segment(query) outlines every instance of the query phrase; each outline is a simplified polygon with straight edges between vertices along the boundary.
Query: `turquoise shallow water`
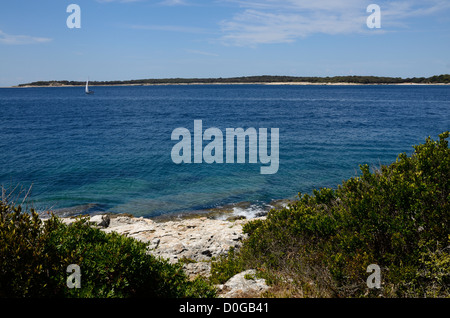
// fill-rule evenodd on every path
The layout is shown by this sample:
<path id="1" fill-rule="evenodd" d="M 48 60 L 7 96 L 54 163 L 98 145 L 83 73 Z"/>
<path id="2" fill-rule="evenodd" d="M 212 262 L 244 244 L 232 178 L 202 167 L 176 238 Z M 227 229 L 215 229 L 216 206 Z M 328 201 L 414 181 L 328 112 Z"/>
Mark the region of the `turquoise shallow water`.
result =
<path id="1" fill-rule="evenodd" d="M 2 136 L 0 140 L 0 183 L 7 188 L 16 187 L 27 189 L 32 185 L 29 202 L 40 211 L 49 208 L 69 213 L 123 212 L 149 217 L 210 209 L 241 202 L 248 202 L 245 208 L 240 207 L 235 210 L 257 211 L 273 200 L 295 197 L 298 192 L 309 193 L 314 188 L 333 187 L 358 173 L 358 164 L 366 163 L 376 166 L 392 162 L 400 152 L 412 153 L 414 144 L 422 143 L 428 135 L 437 140 L 438 134 L 450 128 L 450 86 L 298 86 L 232 85 L 178 85 L 171 86 L 93 87 L 95 95 L 84 95 L 84 88 L 73 87 L 55 88 L 0 89 L 0 112 Z M 177 142 L 170 139 L 174 128 L 183 127 L 194 133 L 194 120 L 202 120 L 204 130 L 215 126 L 225 134 L 226 128 L 279 128 L 279 168 L 277 174 L 267 175 L 260 174 L 261 163 L 250 164 L 247 159 L 245 164 L 175 164 L 171 158 L 171 149 Z"/>

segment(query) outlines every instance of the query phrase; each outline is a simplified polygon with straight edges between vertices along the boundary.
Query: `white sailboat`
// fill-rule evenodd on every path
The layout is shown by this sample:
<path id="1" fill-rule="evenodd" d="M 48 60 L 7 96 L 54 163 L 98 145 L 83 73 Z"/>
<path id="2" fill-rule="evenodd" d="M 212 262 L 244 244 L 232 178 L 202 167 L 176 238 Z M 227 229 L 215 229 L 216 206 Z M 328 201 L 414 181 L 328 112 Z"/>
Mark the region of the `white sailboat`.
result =
<path id="1" fill-rule="evenodd" d="M 86 82 L 85 91 L 86 94 L 94 94 L 94 91 L 90 91 L 89 88 L 89 78 Z"/>

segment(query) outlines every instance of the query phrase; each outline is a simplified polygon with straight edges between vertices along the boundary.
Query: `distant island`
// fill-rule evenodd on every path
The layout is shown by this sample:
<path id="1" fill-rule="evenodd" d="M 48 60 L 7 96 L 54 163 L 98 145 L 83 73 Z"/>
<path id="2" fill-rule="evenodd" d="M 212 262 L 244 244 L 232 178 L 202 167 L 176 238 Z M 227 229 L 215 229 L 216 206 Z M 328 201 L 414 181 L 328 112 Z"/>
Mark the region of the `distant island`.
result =
<path id="1" fill-rule="evenodd" d="M 320 85 L 331 84 L 358 84 L 362 85 L 369 84 L 450 84 L 450 73 L 443 75 L 437 75 L 430 77 L 415 77 L 411 78 L 389 77 L 367 76 L 345 76 L 323 77 L 309 77 L 287 76 L 267 76 L 269 75 L 240 77 L 218 78 L 180 78 L 150 79 L 127 80 L 121 81 L 117 80 L 113 81 L 90 81 L 91 86 L 136 85 L 166 85 L 197 84 L 316 84 Z M 37 87 L 84 86 L 86 82 L 77 81 L 57 80 L 51 81 L 38 81 L 24 84 L 20 84 L 15 87 Z"/>

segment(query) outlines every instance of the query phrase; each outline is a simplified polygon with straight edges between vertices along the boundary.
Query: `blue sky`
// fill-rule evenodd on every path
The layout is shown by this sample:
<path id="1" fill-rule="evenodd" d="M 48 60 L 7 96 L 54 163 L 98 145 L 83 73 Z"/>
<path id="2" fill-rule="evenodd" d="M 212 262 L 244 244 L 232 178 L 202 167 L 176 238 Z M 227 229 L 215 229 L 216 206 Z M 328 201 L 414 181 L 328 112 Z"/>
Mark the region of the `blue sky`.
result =
<path id="1" fill-rule="evenodd" d="M 262 75 L 323 76 L 350 75 L 365 75 L 411 77 L 428 76 L 450 73 L 450 0 L 276 0 L 93 0 L 16 0 L 0 2 L 0 87 L 40 80 L 85 80 L 88 76 L 92 80 L 123 80 L 149 78 L 194 77 L 222 77 Z M 68 5 L 73 3 L 81 7 L 81 29 L 69 29 L 66 24 Z M 369 14 L 366 9 L 371 2 L 381 7 L 381 29 L 368 29 L 366 21 Z"/>

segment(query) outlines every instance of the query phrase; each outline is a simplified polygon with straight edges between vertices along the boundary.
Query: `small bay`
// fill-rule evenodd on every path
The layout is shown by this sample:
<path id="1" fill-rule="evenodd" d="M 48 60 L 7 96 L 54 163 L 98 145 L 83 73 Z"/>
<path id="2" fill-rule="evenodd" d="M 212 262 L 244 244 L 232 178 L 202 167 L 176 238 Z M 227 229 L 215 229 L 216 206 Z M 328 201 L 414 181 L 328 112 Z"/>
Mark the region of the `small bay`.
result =
<path id="1" fill-rule="evenodd" d="M 84 95 L 84 87 L 0 88 L 0 183 L 5 189 L 22 188 L 26 192 L 30 186 L 29 203 L 39 210 L 53 209 L 68 214 L 107 212 L 124 213 L 148 217 L 203 211 L 236 205 L 240 212 L 245 205 L 249 214 L 265 208 L 275 200 L 295 198 L 298 192 L 309 193 L 315 188 L 337 186 L 343 180 L 358 175 L 358 164 L 368 164 L 374 168 L 393 162 L 400 152 L 412 153 L 414 144 L 423 143 L 426 137 L 437 139 L 437 134 L 450 129 L 450 85 L 171 85 L 156 86 L 125 86 L 91 87 L 96 94 Z M 195 120 L 202 120 L 204 130 L 213 126 L 225 132 L 226 128 L 279 128 L 279 168 L 276 174 L 266 175 L 260 174 L 261 163 L 254 164 L 248 163 L 248 152 L 246 163 L 222 164 L 175 164 L 171 158 L 171 151 L 176 142 L 170 139 L 172 131 L 181 126 L 193 132 Z"/>

